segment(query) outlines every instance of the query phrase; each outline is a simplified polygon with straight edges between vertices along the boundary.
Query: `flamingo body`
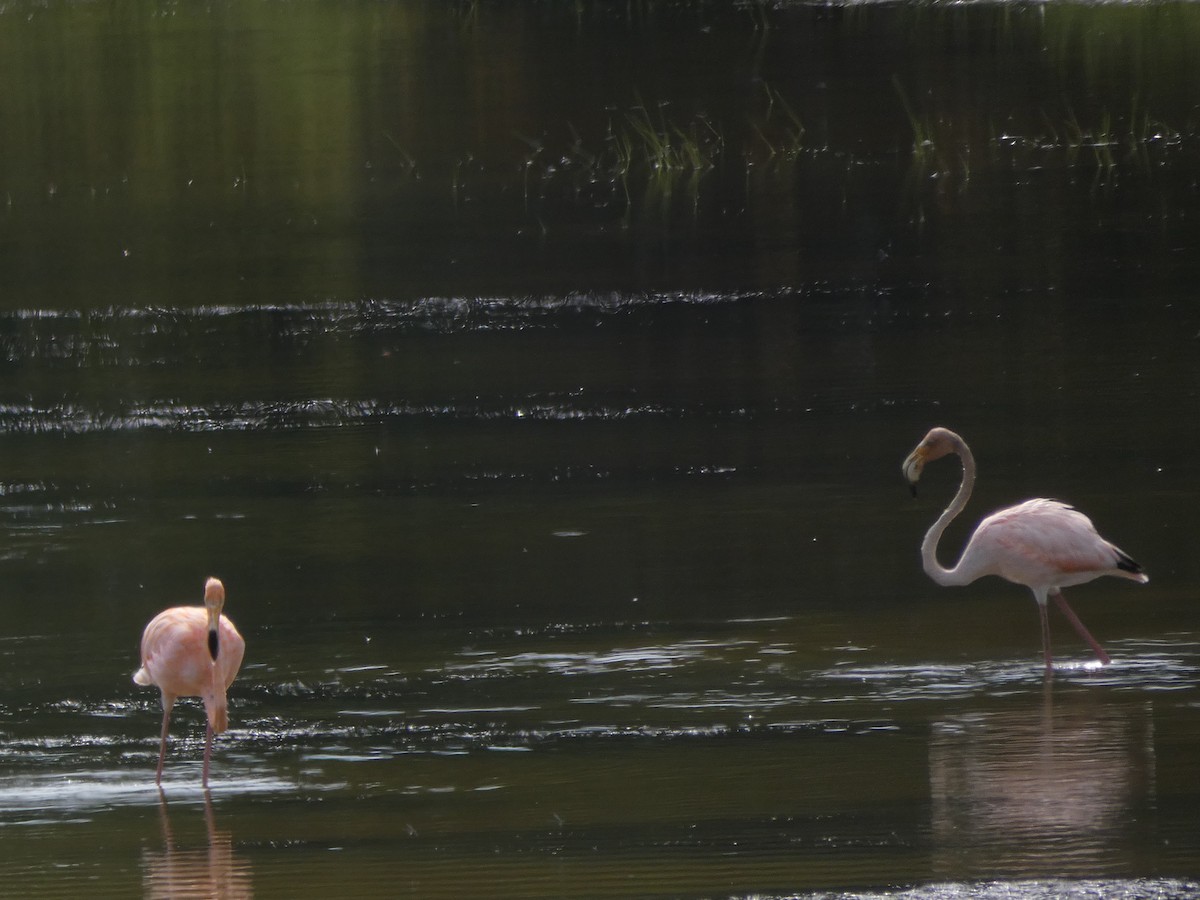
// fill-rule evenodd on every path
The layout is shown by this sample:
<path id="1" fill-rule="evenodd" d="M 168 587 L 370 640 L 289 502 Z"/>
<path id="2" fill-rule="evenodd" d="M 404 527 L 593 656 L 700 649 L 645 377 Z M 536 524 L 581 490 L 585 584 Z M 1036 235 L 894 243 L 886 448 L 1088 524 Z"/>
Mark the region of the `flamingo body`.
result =
<path id="1" fill-rule="evenodd" d="M 1120 568 L 1123 561 L 1133 562 L 1115 546 L 1101 537 L 1088 517 L 1069 505 L 1053 500 L 1037 498 L 995 512 L 980 522 L 963 553 L 959 566 L 978 566 L 984 569 L 978 575 L 995 574 L 1011 582 L 1048 591 L 1081 584 L 1105 575 L 1132 577 L 1135 573 Z M 1135 580 L 1146 581 L 1145 575 Z"/>
<path id="2" fill-rule="evenodd" d="M 936 549 L 945 527 L 966 507 L 975 479 L 975 462 L 970 450 L 961 437 L 945 428 L 933 428 L 904 462 L 903 471 L 913 489 L 926 463 L 951 454 L 961 457 L 964 477 L 953 501 L 929 530 L 921 546 L 924 569 L 938 584 L 950 586 L 966 585 L 985 575 L 995 575 L 1030 588 L 1039 606 L 1046 671 L 1051 673 L 1052 663 L 1046 601 L 1052 598 L 1083 639 L 1089 644 L 1102 663 L 1108 664 L 1110 658 L 1066 603 L 1061 590 L 1108 574 L 1144 583 L 1149 580 L 1138 564 L 1118 547 L 1101 537 L 1088 517 L 1067 504 L 1043 498 L 1033 499 L 995 512 L 982 520 L 968 541 L 958 562 L 948 570 L 937 562 Z"/>
<path id="3" fill-rule="evenodd" d="M 221 613 L 224 601 L 224 587 L 217 578 L 209 578 L 206 584 L 204 607 L 184 606 L 170 608 L 156 615 L 145 628 L 141 644 L 142 666 L 134 673 L 133 680 L 140 685 L 157 685 L 161 691 L 164 710 L 156 782 L 160 785 L 171 712 L 176 699 L 182 696 L 200 696 L 204 704 L 207 720 L 203 775 L 203 784 L 207 788 L 212 735 L 224 732 L 228 727 L 226 691 L 236 677 L 244 655 L 245 643 L 232 622 Z"/>

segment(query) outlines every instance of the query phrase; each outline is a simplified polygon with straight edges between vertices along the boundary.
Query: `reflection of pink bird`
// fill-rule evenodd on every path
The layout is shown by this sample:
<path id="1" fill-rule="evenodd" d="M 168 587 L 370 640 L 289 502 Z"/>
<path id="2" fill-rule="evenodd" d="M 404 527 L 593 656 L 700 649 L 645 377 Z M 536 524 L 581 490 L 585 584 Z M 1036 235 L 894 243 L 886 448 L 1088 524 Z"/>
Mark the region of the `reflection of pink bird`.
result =
<path id="1" fill-rule="evenodd" d="M 904 461 L 903 471 L 913 491 L 926 463 L 954 453 L 962 460 L 963 478 L 956 496 L 923 538 L 921 549 L 925 573 L 942 586 L 966 585 L 983 576 L 996 575 L 1031 589 L 1039 606 L 1046 673 L 1050 675 L 1052 662 L 1046 599 L 1051 596 L 1065 616 L 1105 665 L 1110 659 L 1067 604 L 1060 590 L 1108 574 L 1144 583 L 1148 581 L 1139 564 L 1109 542 L 1100 537 L 1089 519 L 1071 507 L 1053 500 L 1035 499 L 993 513 L 979 524 L 954 568 L 944 569 L 936 559 L 936 547 L 946 527 L 966 506 L 975 481 L 976 468 L 972 453 L 961 437 L 945 428 L 933 428 Z"/>
<path id="2" fill-rule="evenodd" d="M 226 690 L 236 677 L 244 655 L 244 641 L 231 621 L 221 614 L 225 598 L 223 583 L 216 578 L 209 578 L 205 586 L 204 607 L 184 606 L 170 608 L 155 616 L 145 629 L 141 644 L 142 667 L 132 677 L 140 685 L 157 685 L 161 691 L 164 711 L 156 783 L 161 784 L 170 716 L 176 698 L 182 696 L 200 696 L 206 708 L 207 724 L 202 783 L 207 788 L 213 733 L 223 733 L 228 727 Z"/>

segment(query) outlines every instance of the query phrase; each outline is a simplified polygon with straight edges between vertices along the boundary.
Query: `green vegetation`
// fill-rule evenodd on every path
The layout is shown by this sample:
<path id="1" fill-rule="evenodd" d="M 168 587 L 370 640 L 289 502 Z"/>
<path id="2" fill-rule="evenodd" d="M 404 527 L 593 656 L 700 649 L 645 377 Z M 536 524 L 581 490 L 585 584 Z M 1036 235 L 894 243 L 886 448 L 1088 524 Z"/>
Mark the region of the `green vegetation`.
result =
<path id="1" fill-rule="evenodd" d="M 135 0 L 114 13 L 99 5 L 18 3 L 0 14 L 0 49 L 9 73 L 0 96 L 0 203 L 15 236 L 8 267 L 39 285 L 45 274 L 106 262 L 116 283 L 131 269 L 154 281 L 154 291 L 177 290 L 149 261 L 179 258 L 198 268 L 222 259 L 232 284 L 242 284 L 238 261 L 248 244 L 304 277 L 340 270 L 353 279 L 364 263 L 359 225 L 382 209 L 415 236 L 487 219 L 524 234 L 553 234 L 561 227 L 592 229 L 763 213 L 784 201 L 791 216 L 826 191 L 844 203 L 880 172 L 872 194 L 963 193 L 993 174 L 1058 169 L 1073 183 L 1154 180 L 1167 160 L 1191 162 L 1200 132 L 1194 94 L 1200 47 L 1200 6 L 1170 3 L 1148 5 L 876 4 L 815 9 L 811 4 L 646 0 L 410 2 L 344 6 L 304 0 L 272 4 L 167 5 Z M 79 235 L 63 244 L 62 211 L 70 212 Z"/>

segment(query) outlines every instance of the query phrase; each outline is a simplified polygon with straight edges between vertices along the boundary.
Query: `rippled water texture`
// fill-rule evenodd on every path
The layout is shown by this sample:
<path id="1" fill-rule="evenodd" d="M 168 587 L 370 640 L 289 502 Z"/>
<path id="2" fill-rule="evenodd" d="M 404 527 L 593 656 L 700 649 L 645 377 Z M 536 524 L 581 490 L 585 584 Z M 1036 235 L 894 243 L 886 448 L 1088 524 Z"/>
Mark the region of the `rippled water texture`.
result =
<path id="1" fill-rule="evenodd" d="M 1111 668 L 1066 662 L 1052 685 L 1044 685 L 1035 659 L 978 659 L 957 664 L 874 662 L 871 650 L 813 637 L 821 623 L 787 619 L 707 623 L 706 638 L 651 625 L 474 632 L 427 629 L 377 648 L 361 628 L 333 624 L 318 638 L 294 628 L 259 635 L 260 654 L 281 664 L 251 663 L 236 686 L 234 728 L 219 739 L 212 795 L 199 791 L 200 720 L 195 706 L 181 708 L 161 796 L 149 781 L 157 749 L 155 698 L 134 693 L 115 678 L 109 692 L 11 709 L 0 800 L 7 844 L 33 856 L 43 841 L 57 848 L 53 877 L 10 864 L 16 876 L 55 894 L 93 878 L 121 894 L 139 874 L 146 894 L 169 897 L 176 886 L 240 896 L 265 883 L 267 892 L 340 892 L 352 867 L 354 893 L 405 888 L 422 895 L 448 896 L 480 889 L 504 896 L 665 894 L 760 893 L 765 879 L 790 886 L 914 883 L 898 896 L 1193 896 L 1197 887 L 1178 878 L 1127 878 L 1149 854 L 1186 867 L 1193 818 L 1172 799 L 1191 777 L 1191 742 L 1174 709 L 1192 692 L 1200 650 L 1194 642 L 1114 642 Z M 11 655 L 17 669 L 29 669 L 48 652 L 28 644 Z M 300 668 L 322 644 L 330 648 L 319 667 Z M 97 859 L 91 841 L 111 849 Z"/>
<path id="2" fill-rule="evenodd" d="M 1200 312 L 1197 303 L 1200 5 L 1176 4 L 556 2 L 137 3 L 13 3 L 0 8 L 0 747 L 0 894 L 27 897 L 346 897 L 1121 898 L 1200 898 L 1200 633 L 1196 623 Z M 1102 667 L 1053 610 L 1054 676 L 1044 677 L 1037 610 L 1027 590 L 993 579 L 942 589 L 922 573 L 918 546 L 958 483 L 954 463 L 931 463 L 913 500 L 900 461 L 934 423 L 961 431 L 980 463 L 976 495 L 939 550 L 948 564 L 985 511 L 1040 494 L 1073 502 L 1150 573 L 1147 586 L 1106 578 L 1066 592 L 1113 662 Z M 196 698 L 176 705 L 161 791 L 153 783 L 162 713 L 158 691 L 133 684 L 141 628 L 164 606 L 200 602 L 206 576 L 220 576 L 247 649 L 205 792 L 200 783 L 205 721 Z"/>

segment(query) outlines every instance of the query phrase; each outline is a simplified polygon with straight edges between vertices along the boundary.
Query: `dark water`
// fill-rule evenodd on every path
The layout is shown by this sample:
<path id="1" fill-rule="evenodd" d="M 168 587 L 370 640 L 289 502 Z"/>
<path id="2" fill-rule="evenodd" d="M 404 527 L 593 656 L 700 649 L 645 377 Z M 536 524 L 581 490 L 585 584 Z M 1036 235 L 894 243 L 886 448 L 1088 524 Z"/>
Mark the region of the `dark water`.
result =
<path id="1" fill-rule="evenodd" d="M 1196 612 L 1200 309 L 1195 299 L 1200 231 L 1200 8 L 1189 4 L 782 4 L 584 3 L 22 3 L 0 9 L 0 573 L 6 599 L 0 659 L 0 892 L 20 896 L 809 897 L 1200 897 L 1200 630 Z M 1057 618 L 1057 675 L 1043 680 L 1036 609 L 1025 589 L 993 580 L 941 589 L 920 572 L 919 540 L 955 488 L 955 466 L 931 466 L 915 502 L 903 487 L 899 462 L 933 423 L 961 431 L 981 464 L 976 497 L 942 549 L 948 561 L 984 511 L 1036 494 L 1074 501 L 1152 575 L 1146 587 L 1108 579 L 1067 592 L 1114 662 L 1102 670 Z M 248 649 L 206 795 L 199 788 L 202 718 L 195 700 L 177 708 L 162 796 L 152 785 L 160 714 L 157 692 L 132 685 L 141 628 L 163 606 L 199 601 L 207 575 L 221 576 Z"/>

